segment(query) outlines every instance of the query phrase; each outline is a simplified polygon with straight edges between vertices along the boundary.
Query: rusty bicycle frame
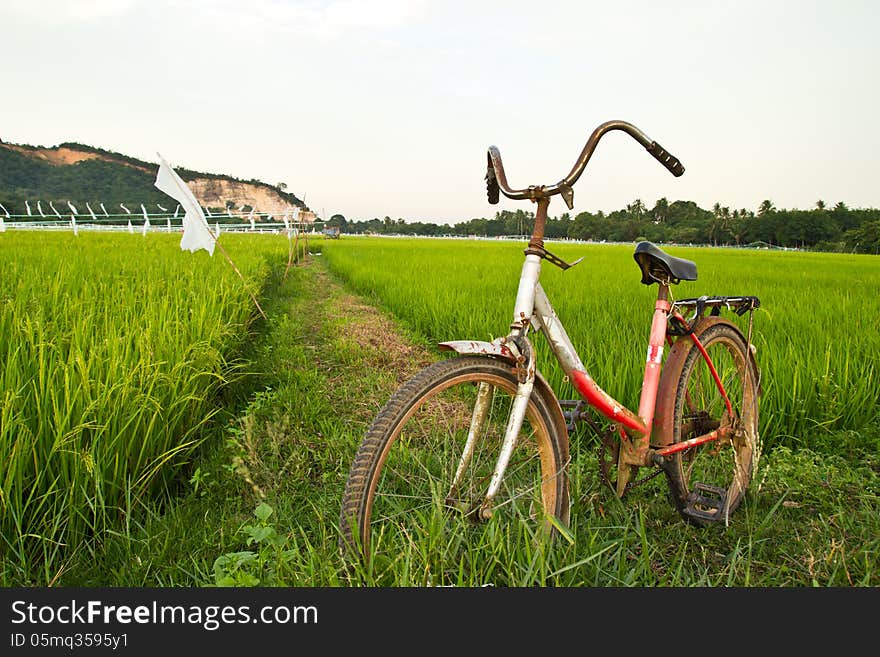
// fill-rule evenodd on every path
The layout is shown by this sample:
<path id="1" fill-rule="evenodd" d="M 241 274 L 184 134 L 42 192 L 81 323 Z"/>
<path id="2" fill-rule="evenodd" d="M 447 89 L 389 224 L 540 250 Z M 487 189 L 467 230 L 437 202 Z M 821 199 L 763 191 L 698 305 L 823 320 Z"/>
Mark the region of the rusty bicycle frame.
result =
<path id="1" fill-rule="evenodd" d="M 662 409 L 675 397 L 674 386 L 661 383 L 662 359 L 665 344 L 672 346 L 667 365 L 671 362 L 675 346 L 667 328 L 671 316 L 678 325 L 687 328 L 688 322 L 669 299 L 669 285 L 679 281 L 672 276 L 651 277 L 660 285 L 652 320 L 638 412 L 632 411 L 605 392 L 588 373 L 539 281 L 542 259 L 567 270 L 581 260 L 568 264 L 544 248 L 544 234 L 550 197 L 561 194 L 569 209 L 573 209 L 573 186 L 584 170 L 600 139 L 610 131 L 621 130 L 638 142 L 676 177 L 683 174 L 684 168 L 679 161 L 632 124 L 622 121 L 608 121 L 594 130 L 569 174 L 555 185 L 512 189 L 508 184 L 499 150 L 494 146 L 489 147 L 486 179 L 490 203 L 497 203 L 499 190 L 510 199 L 531 201 L 537 204 L 534 228 L 525 253 L 509 334 L 490 342 L 466 340 L 442 342 L 440 348 L 463 354 L 489 355 L 509 361 L 516 367 L 518 387 L 507 423 L 505 435 L 480 513 L 485 518 L 492 516 L 492 505 L 511 457 L 537 375 L 535 354 L 528 336 L 530 329 L 543 333 L 565 374 L 588 405 L 597 410 L 615 426 L 619 438 L 617 494 L 622 497 L 636 467 L 662 466 L 666 456 L 703 444 L 728 438 L 735 430 L 728 424 L 691 439 L 673 444 L 672 418 L 666 417 L 654 418 L 659 396 Z M 483 383 L 473 414 L 469 433 L 452 487 L 456 487 L 472 456 L 481 425 L 485 419 L 490 396 L 487 384 Z M 708 354 L 692 331 L 683 331 L 699 349 L 727 406 L 728 415 L 732 415 L 730 400 Z M 750 309 L 758 305 L 755 297 L 725 298 L 708 301 Z"/>

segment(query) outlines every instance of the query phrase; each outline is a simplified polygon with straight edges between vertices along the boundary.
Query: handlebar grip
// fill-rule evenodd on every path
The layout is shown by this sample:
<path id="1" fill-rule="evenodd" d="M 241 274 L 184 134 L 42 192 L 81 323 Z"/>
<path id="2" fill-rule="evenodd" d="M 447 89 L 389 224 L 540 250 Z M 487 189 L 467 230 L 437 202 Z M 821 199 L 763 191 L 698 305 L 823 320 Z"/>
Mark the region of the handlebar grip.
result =
<path id="1" fill-rule="evenodd" d="M 647 148 L 648 152 L 671 172 L 675 177 L 679 177 L 684 173 L 685 169 L 679 160 L 668 152 L 654 140 Z"/>
<path id="2" fill-rule="evenodd" d="M 489 161 L 487 167 L 487 171 L 485 177 L 487 189 L 488 202 L 491 204 L 497 204 L 499 200 L 500 189 L 495 174 L 494 168 L 491 161 L 491 157 L 489 157 Z"/>

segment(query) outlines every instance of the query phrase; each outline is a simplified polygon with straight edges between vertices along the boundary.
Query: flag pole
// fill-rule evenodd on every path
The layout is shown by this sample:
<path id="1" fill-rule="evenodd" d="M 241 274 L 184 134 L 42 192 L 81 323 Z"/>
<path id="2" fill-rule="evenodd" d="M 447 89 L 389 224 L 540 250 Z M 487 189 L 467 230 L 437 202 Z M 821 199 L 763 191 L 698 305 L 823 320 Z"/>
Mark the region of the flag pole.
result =
<path id="1" fill-rule="evenodd" d="M 215 245 L 219 247 L 221 252 L 229 263 L 230 265 L 242 281 L 244 286 L 254 303 L 263 318 L 268 321 L 268 318 L 259 303 L 256 297 L 249 288 L 245 279 L 242 274 L 215 235 L 209 229 L 209 232 L 214 240 Z"/>
<path id="2" fill-rule="evenodd" d="M 288 259 L 284 275 L 283 280 L 286 280 L 287 276 L 292 264 L 294 253 L 296 247 L 294 243 L 290 238 L 290 229 L 288 229 L 288 234 L 289 250 Z M 298 240 L 298 230 L 297 232 L 297 242 Z"/>

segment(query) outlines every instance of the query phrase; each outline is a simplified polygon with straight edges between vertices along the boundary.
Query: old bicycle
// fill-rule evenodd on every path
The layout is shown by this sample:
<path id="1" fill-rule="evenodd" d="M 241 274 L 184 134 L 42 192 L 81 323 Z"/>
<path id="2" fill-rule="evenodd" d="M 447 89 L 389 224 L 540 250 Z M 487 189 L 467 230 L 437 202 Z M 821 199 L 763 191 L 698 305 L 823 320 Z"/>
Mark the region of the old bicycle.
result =
<path id="1" fill-rule="evenodd" d="M 555 185 L 511 189 L 497 147 L 489 147 L 486 178 L 489 202 L 498 203 L 500 191 L 510 199 L 536 202 L 535 227 L 525 252 L 509 333 L 495 341 L 459 340 L 440 344 L 456 356 L 428 366 L 399 388 L 380 411 L 361 442 L 348 477 L 340 515 L 341 546 L 365 554 L 379 541 L 385 550 L 400 550 L 441 527 L 467 527 L 510 520 L 532 522 L 552 532 L 569 521 L 569 432 L 584 421 L 601 434 L 601 476 L 622 497 L 636 482 L 640 467 L 665 474 L 671 496 L 682 518 L 699 526 L 727 520 L 743 499 L 758 458 L 758 424 L 759 372 L 752 343 L 752 316 L 760 301 L 754 296 L 706 296 L 671 301 L 670 286 L 698 278 L 694 262 L 671 256 L 650 242 L 640 242 L 633 253 L 644 285 L 658 285 L 638 410 L 632 411 L 606 393 L 588 373 L 539 281 L 543 259 L 565 270 L 572 266 L 545 249 L 544 230 L 550 198 L 557 194 L 573 209 L 573 188 L 603 135 L 618 129 L 635 139 L 676 177 L 685 171 L 680 162 L 629 122 L 611 120 L 594 129 L 570 173 Z M 581 400 L 559 400 L 539 370 L 530 334 L 541 333 Z M 722 310 L 748 316 L 748 327 L 740 329 Z"/>

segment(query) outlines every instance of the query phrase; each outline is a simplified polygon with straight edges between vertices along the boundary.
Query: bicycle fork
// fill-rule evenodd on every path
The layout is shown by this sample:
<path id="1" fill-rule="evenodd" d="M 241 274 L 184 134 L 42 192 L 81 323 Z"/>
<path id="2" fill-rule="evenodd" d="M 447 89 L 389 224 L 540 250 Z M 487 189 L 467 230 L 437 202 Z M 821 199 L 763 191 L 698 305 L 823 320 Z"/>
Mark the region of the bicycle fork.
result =
<path id="1" fill-rule="evenodd" d="M 533 350 L 526 336 L 527 330 L 532 321 L 538 277 L 540 272 L 540 256 L 531 254 L 526 256 L 518 291 L 511 333 L 505 338 L 504 343 L 517 359 L 518 385 L 509 414 L 501 447 L 486 494 L 479 508 L 479 518 L 485 520 L 492 516 L 493 501 L 499 490 L 506 470 L 516 446 L 518 436 L 523 424 L 534 385 L 536 370 Z M 458 488 L 469 465 L 492 403 L 493 388 L 490 384 L 482 382 L 478 391 L 467 438 L 449 494 L 450 500 Z"/>

